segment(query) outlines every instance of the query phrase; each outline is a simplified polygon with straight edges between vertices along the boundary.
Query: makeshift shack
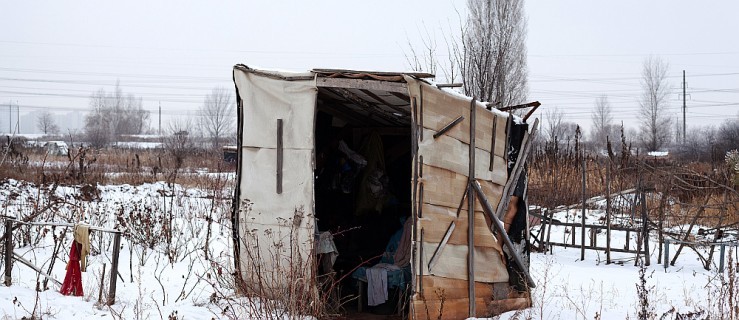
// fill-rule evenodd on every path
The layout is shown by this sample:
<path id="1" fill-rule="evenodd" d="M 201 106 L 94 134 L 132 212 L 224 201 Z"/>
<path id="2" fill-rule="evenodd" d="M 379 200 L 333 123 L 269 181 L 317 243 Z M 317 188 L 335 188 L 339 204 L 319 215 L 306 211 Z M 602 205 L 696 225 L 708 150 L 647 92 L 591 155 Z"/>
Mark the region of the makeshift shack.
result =
<path id="1" fill-rule="evenodd" d="M 521 119 L 431 82 L 431 74 L 318 69 L 302 73 L 257 70 L 238 64 L 233 70 L 238 110 L 238 156 L 233 218 L 236 269 L 240 288 L 247 293 L 276 299 L 295 292 L 296 283 L 313 287 L 317 291 L 343 286 L 342 294 L 359 294 L 359 306 L 351 312 L 360 312 L 376 298 L 372 290 L 363 293 L 365 285 L 377 290 L 377 279 L 385 280 L 386 299 L 411 319 L 485 317 L 531 306 L 528 288 L 534 285 L 528 273 L 527 212 L 525 201 L 525 170 L 523 165 L 529 132 L 536 129 Z M 509 207 L 507 195 L 519 192 L 510 235 L 496 231 L 503 228 L 500 217 Z M 327 286 L 318 277 L 331 279 L 339 284 Z"/>

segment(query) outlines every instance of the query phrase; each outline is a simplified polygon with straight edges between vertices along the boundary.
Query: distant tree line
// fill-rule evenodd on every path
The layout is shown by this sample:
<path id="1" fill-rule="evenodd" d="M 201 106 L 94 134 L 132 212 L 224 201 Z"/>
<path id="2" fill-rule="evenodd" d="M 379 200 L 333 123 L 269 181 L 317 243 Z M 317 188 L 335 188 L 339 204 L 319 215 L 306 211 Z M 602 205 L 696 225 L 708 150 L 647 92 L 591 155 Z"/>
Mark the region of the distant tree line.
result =
<path id="1" fill-rule="evenodd" d="M 147 129 L 150 116 L 150 112 L 143 108 L 142 99 L 130 93 L 125 94 L 121 88 L 119 83 L 117 83 L 113 92 L 109 93 L 102 88 L 92 94 L 89 102 L 91 110 L 87 115 L 85 119 L 85 134 L 87 142 L 96 147 L 103 147 L 113 142 L 118 141 L 121 135 L 142 134 Z"/>

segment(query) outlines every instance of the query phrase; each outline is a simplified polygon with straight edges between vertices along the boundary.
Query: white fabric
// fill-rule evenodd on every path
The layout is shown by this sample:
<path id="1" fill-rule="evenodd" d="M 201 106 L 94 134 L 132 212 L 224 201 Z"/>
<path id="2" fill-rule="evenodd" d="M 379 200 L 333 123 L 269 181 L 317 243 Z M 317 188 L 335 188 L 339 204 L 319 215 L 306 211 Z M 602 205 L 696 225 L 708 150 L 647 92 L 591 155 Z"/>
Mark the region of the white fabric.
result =
<path id="1" fill-rule="evenodd" d="M 380 267 L 366 268 L 367 284 L 368 282 L 367 289 L 368 306 L 376 306 L 383 303 L 387 301 L 388 297 L 387 278 L 387 269 Z"/>
<path id="2" fill-rule="evenodd" d="M 283 144 L 285 149 L 305 149 L 312 150 L 314 146 L 314 117 L 317 95 L 317 89 L 313 80 L 306 80 L 288 81 L 270 78 L 243 71 L 238 69 L 234 69 L 234 80 L 243 103 L 243 124 L 242 145 L 249 147 L 259 147 L 276 148 L 276 119 L 283 119 Z"/>
<path id="3" fill-rule="evenodd" d="M 319 238 L 317 247 L 316 252 L 318 254 L 324 254 L 321 261 L 324 272 L 327 272 L 332 269 L 335 262 L 339 254 L 334 242 L 332 233 L 328 231 L 324 231 L 319 234 Z"/>
<path id="4" fill-rule="evenodd" d="M 258 263 L 263 270 L 273 270 L 276 283 L 285 280 L 284 273 L 289 270 L 274 270 L 277 263 L 286 267 L 297 258 L 304 260 L 310 259 L 314 243 L 313 180 L 314 117 L 317 89 L 313 80 L 287 81 L 270 78 L 234 68 L 234 80 L 242 102 L 242 132 L 240 186 L 239 204 L 249 203 L 252 210 L 240 212 L 239 221 L 240 238 L 245 242 L 250 234 L 252 241 L 260 240 L 259 253 L 262 260 L 251 258 L 248 250 L 252 250 L 251 257 L 255 257 L 254 246 L 242 243 L 240 253 L 243 277 L 247 282 L 255 275 L 249 273 Z M 277 157 L 277 119 L 283 120 L 282 194 L 276 193 Z M 292 250 L 275 251 L 274 242 Z M 268 282 L 273 280 L 261 279 Z"/>

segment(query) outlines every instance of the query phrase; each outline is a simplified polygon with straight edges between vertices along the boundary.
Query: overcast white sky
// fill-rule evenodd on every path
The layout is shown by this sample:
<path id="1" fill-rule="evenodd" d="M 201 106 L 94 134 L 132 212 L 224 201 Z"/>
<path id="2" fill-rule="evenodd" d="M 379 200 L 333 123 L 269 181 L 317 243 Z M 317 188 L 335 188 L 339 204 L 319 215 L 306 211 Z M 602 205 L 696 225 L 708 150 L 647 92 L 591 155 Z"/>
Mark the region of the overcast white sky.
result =
<path id="1" fill-rule="evenodd" d="M 238 63 L 265 68 L 304 70 L 315 68 L 348 68 L 394 71 L 410 69 L 405 57 L 409 40 L 416 43 L 424 29 L 438 39 L 438 45 L 443 46 L 442 33 L 459 25 L 459 15 L 465 16 L 465 1 L 187 1 L 8 1 L 0 2 L 0 104 L 18 103 L 22 112 L 47 108 L 58 111 L 87 110 L 89 94 L 102 87 L 110 91 L 118 79 L 124 91 L 142 97 L 145 108 L 155 111 L 160 101 L 166 118 L 178 115 L 194 115 L 205 95 L 215 86 L 231 87 L 231 67 Z M 644 58 L 651 54 L 658 55 L 670 63 L 671 104 L 676 118 L 681 106 L 679 99 L 682 70 L 686 70 L 688 86 L 688 126 L 739 118 L 739 21 L 734 16 L 739 10 L 739 2 L 726 0 L 710 1 L 573 1 L 529 1 L 527 2 L 530 99 L 542 102 L 544 108 L 561 108 L 569 119 L 589 127 L 590 113 L 596 97 L 607 94 L 617 119 L 634 128 L 637 117 L 640 72 Z M 158 119 L 152 112 L 152 127 Z M 0 113 L 0 123 L 7 117 Z"/>

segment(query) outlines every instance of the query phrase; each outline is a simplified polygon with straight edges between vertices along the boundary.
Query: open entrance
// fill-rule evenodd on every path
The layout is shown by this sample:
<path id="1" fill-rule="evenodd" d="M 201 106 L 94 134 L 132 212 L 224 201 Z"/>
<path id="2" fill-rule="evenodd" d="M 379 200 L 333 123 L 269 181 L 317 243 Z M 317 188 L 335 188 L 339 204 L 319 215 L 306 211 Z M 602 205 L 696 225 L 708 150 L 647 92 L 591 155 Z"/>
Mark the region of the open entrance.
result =
<path id="1" fill-rule="evenodd" d="M 407 289 L 411 281 L 411 233 L 412 151 L 410 102 L 407 94 L 378 90 L 319 87 L 315 121 L 315 217 L 320 238 L 317 244 L 319 255 L 319 274 L 338 283 L 340 289 L 336 299 L 344 303 L 341 307 L 348 313 L 367 317 L 371 314 L 397 314 L 408 301 Z M 330 252 L 334 247 L 339 255 Z"/>

